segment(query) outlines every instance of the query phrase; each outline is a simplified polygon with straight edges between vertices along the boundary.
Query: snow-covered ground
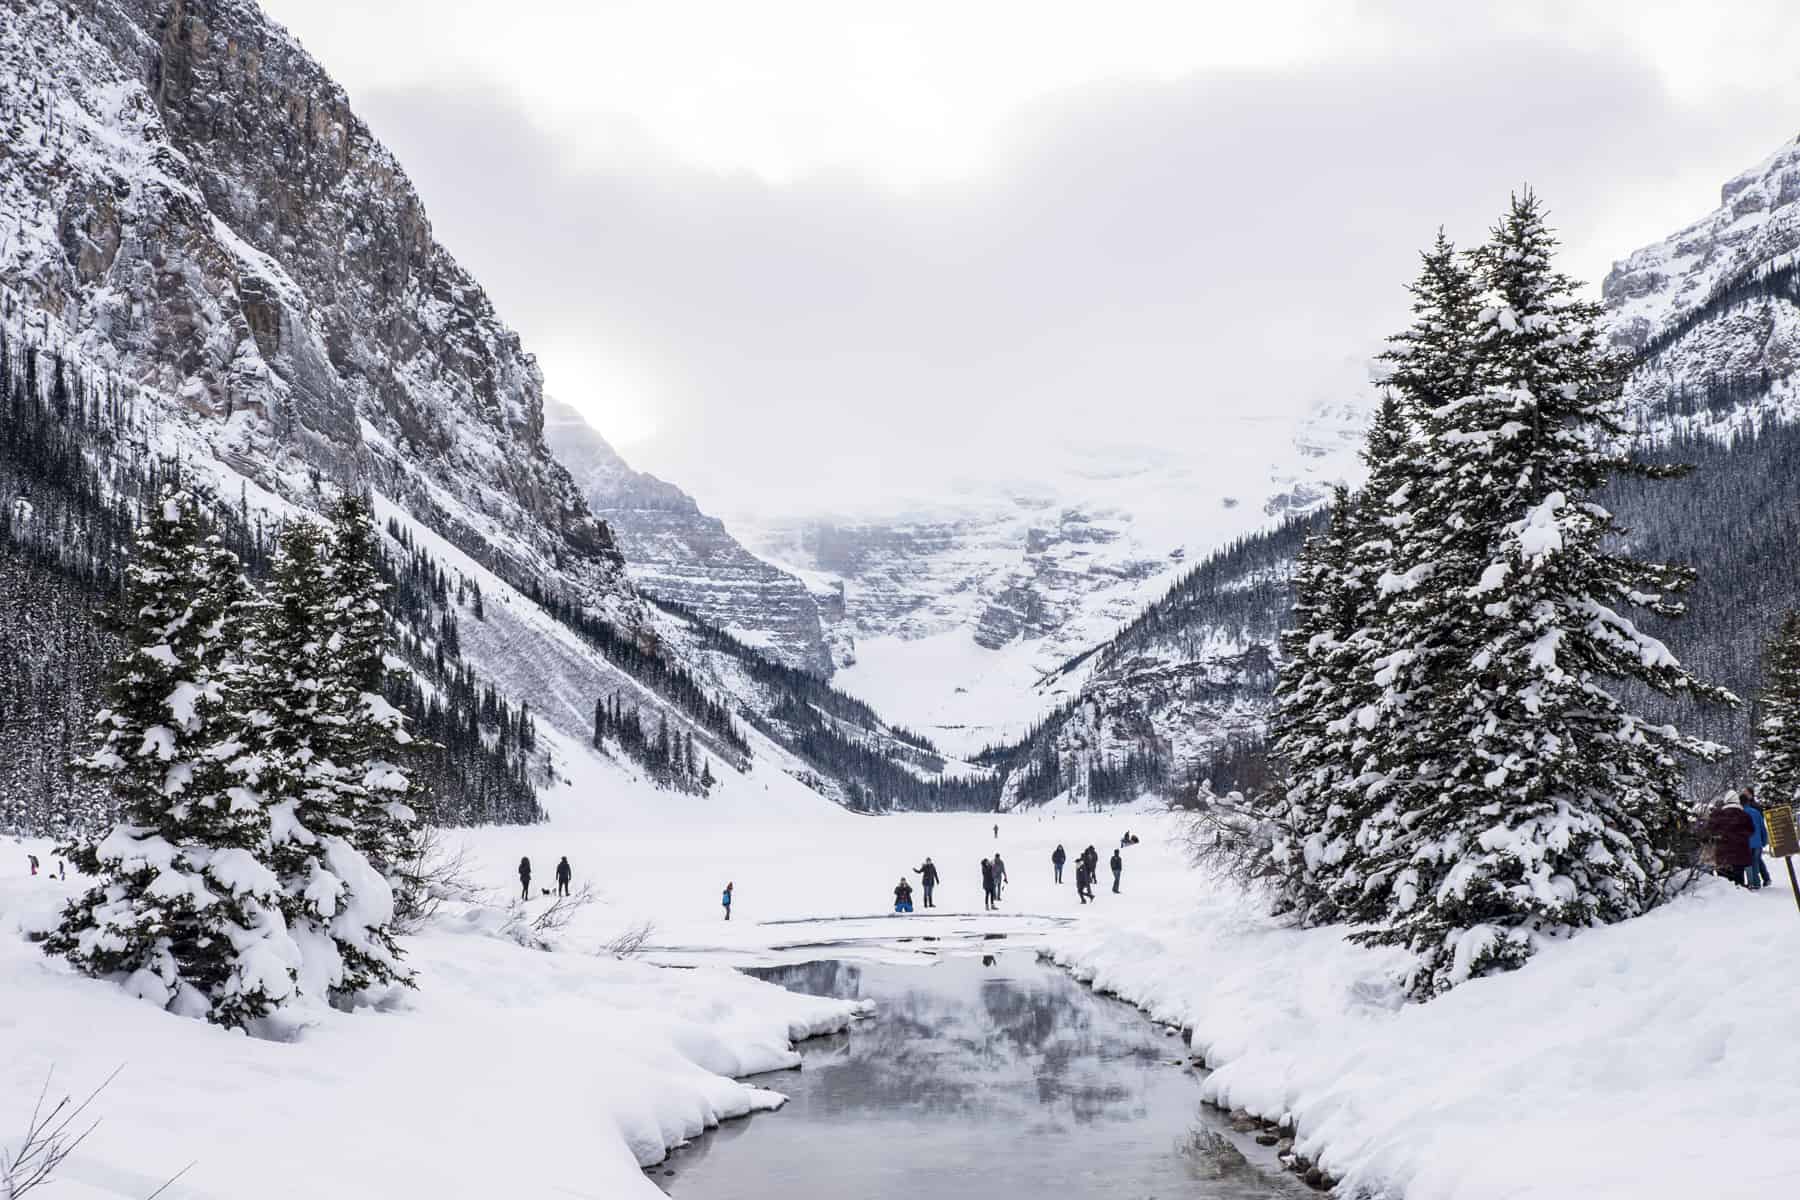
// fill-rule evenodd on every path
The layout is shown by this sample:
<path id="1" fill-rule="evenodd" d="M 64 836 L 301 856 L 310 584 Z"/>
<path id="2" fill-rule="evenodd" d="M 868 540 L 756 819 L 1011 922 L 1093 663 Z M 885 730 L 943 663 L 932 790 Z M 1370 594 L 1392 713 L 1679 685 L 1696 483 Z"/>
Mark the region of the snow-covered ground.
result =
<path id="1" fill-rule="evenodd" d="M 1007 934 L 1009 945 L 1043 947 L 1081 976 L 1195 1032 L 1195 1044 L 1218 1069 L 1205 1085 L 1223 1103 L 1298 1121 L 1299 1148 L 1356 1193 L 1408 1200 L 1544 1200 L 1712 1195 L 1727 1167 L 1731 1185 L 1771 1197 L 1800 1176 L 1781 1151 L 1800 1103 L 1795 1075 L 1767 1070 L 1791 1025 L 1800 966 L 1783 953 L 1800 921 L 1784 888 L 1753 895 L 1712 883 L 1653 916 L 1549 949 L 1521 973 L 1472 983 L 1428 1006 L 1403 1005 L 1388 975 L 1398 955 L 1352 947 L 1333 932 L 1280 928 L 1241 895 L 1193 874 L 1170 839 L 1172 819 L 1143 811 L 857 816 L 825 804 L 766 767 L 700 798 L 649 791 L 564 743 L 558 747 L 567 781 L 549 796 L 550 825 L 457 833 L 497 903 L 517 891 L 517 859 L 530 856 L 537 893 L 563 854 L 598 897 L 543 953 L 492 935 L 493 911 L 455 917 L 406 942 L 421 986 L 390 1011 L 320 1012 L 293 1042 L 256 1041 L 164 1014 L 47 960 L 16 934 L 75 885 L 25 877 L 21 848 L 0 844 L 0 1138 L 14 1137 L 52 1065 L 56 1091 L 82 1092 L 124 1067 L 96 1105 L 102 1124 L 46 1197 L 141 1197 L 192 1160 L 197 1164 L 166 1197 L 657 1195 L 639 1167 L 712 1122 L 776 1103 L 782 1077 L 734 1078 L 791 1064 L 790 1039 L 850 1022 L 846 1004 L 797 998 L 724 969 L 728 963 L 942 951 L 963 935 Z M 1051 882 L 1051 847 L 1113 849 L 1127 827 L 1140 834 L 1116 897 L 1104 870 L 1093 907 Z M 890 915 L 892 886 L 929 853 L 945 874 L 935 913 Z M 978 860 L 999 849 L 1012 878 L 998 915 L 981 912 Z M 648 950 L 629 962 L 595 953 L 605 942 L 649 921 Z M 718 893 L 735 884 L 733 920 L 724 922 Z"/>

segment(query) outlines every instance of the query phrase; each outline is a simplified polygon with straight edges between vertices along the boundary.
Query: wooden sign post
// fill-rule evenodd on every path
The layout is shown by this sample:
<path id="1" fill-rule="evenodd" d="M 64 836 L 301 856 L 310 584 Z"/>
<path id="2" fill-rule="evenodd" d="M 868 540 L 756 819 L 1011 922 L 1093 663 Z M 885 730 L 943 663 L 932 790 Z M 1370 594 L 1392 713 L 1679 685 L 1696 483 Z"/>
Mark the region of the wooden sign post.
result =
<path id="1" fill-rule="evenodd" d="M 1768 852 L 1784 860 L 1798 908 L 1800 905 L 1800 879 L 1796 878 L 1794 856 L 1800 853 L 1800 829 L 1797 829 L 1794 808 L 1790 803 L 1765 808 L 1764 816 L 1769 838 Z"/>

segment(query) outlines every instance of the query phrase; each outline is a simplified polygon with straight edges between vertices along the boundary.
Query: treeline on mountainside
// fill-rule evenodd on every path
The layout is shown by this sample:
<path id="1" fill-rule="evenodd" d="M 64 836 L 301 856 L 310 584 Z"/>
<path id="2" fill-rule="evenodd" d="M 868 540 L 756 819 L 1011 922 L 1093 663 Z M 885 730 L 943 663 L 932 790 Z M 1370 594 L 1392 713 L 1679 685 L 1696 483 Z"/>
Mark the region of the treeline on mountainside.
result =
<path id="1" fill-rule="evenodd" d="M 616 692 L 596 701 L 592 745 L 604 752 L 610 744 L 618 747 L 629 757 L 645 766 L 658 785 L 705 794 L 715 782 L 710 762 L 698 748 L 692 732 L 672 732 L 666 711 L 660 712 L 654 737 L 645 727 L 638 705 L 627 707 Z"/>
<path id="2" fill-rule="evenodd" d="M 114 823 L 68 837 L 58 850 L 95 883 L 66 904 L 57 926 L 42 937 L 43 949 L 170 1011 L 232 1027 L 246 1027 L 305 997 L 343 1007 L 414 981 L 395 939 L 403 912 L 419 910 L 423 882 L 417 873 L 420 783 L 406 768 L 413 742 L 402 714 L 382 695 L 382 682 L 394 670 L 371 505 L 348 492 L 331 506 L 329 527 L 301 517 L 284 523 L 265 586 L 258 590 L 205 512 L 217 504 L 206 492 L 170 480 L 143 507 L 113 618 L 120 645 L 108 668 L 95 745 L 74 766 L 117 804 Z"/>
<path id="3" fill-rule="evenodd" d="M 117 814 L 113 797 L 75 774 L 70 762 L 88 748 L 108 664 L 120 646 L 106 618 L 119 593 L 129 541 L 145 499 L 182 472 L 148 452 L 156 411 L 132 387 L 104 373 L 89 373 L 0 327 L 0 606 L 0 830 L 54 836 L 101 828 Z M 530 720 L 486 712 L 487 689 L 441 638 L 446 617 L 454 631 L 455 613 L 428 592 L 421 596 L 385 551 L 380 562 L 401 634 L 396 647 L 424 678 L 390 677 L 388 699 L 408 718 L 420 739 L 414 765 L 431 798 L 428 817 L 441 825 L 541 820 L 532 783 Z M 215 506 L 206 519 L 254 581 L 268 577 L 270 533 L 241 499 Z"/>
<path id="4" fill-rule="evenodd" d="M 1666 324 L 1637 348 L 1635 354 L 1638 362 L 1650 361 L 1698 327 L 1746 304 L 1762 300 L 1774 300 L 1800 307 L 1800 261 L 1791 260 L 1772 266 L 1762 264 L 1715 287 L 1705 300 Z"/>
<path id="5" fill-rule="evenodd" d="M 733 752 L 741 759 L 749 754 L 749 744 L 733 720 L 728 707 L 708 693 L 698 680 L 686 669 L 655 648 L 648 648 L 634 637 L 620 632 L 608 621 L 586 611 L 569 599 L 546 589 L 540 582 L 531 578 L 522 589 L 544 611 L 580 635 L 622 671 L 646 685 L 689 717 L 701 730 L 711 735 L 725 751 Z"/>
<path id="6" fill-rule="evenodd" d="M 848 795 L 849 806 L 860 811 L 989 811 L 995 808 L 1000 794 L 1000 779 L 987 774 L 969 778 L 922 777 L 880 749 L 838 728 L 834 720 L 797 695 L 783 694 L 760 725 L 775 739 L 820 771 L 842 781 Z"/>
<path id="7" fill-rule="evenodd" d="M 1602 349 L 1597 309 L 1551 263 L 1555 244 L 1534 196 L 1517 197 L 1484 246 L 1461 253 L 1440 234 L 1413 286 L 1415 322 L 1387 350 L 1388 383 L 1364 450 L 1370 478 L 1360 493 L 1336 495 L 1325 529 L 1308 538 L 1294 566 L 1294 622 L 1284 634 L 1271 741 L 1281 771 L 1273 785 L 1232 804 L 1205 808 L 1195 822 L 1199 851 L 1270 887 L 1280 908 L 1306 924 L 1350 923 L 1355 941 L 1403 946 L 1414 955 L 1413 995 L 1428 999 L 1468 979 L 1521 966 L 1546 940 L 1637 915 L 1666 900 L 1689 846 L 1683 763 L 1718 758 L 1724 749 L 1639 710 L 1644 695 L 1732 704 L 1731 692 L 1703 681 L 1630 617 L 1633 610 L 1665 623 L 1680 617 L 1696 572 L 1624 544 L 1601 498 L 1610 483 L 1629 478 L 1642 488 L 1686 473 L 1622 458 L 1621 391 L 1628 363 Z"/>

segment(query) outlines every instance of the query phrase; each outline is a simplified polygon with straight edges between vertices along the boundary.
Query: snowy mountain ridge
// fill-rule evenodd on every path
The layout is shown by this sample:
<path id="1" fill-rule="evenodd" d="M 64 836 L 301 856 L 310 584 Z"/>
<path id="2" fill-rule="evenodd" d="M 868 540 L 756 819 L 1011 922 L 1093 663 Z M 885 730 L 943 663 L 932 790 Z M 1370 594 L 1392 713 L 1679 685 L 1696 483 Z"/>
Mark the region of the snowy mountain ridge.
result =
<path id="1" fill-rule="evenodd" d="M 811 583 L 815 594 L 843 600 L 825 607 L 827 629 L 843 630 L 838 645 L 855 647 L 853 660 L 840 659 L 839 685 L 960 754 L 1018 737 L 1050 708 L 1038 683 L 1070 659 L 1103 643 L 1163 593 L 1187 567 L 1230 542 L 1322 503 L 1333 483 L 1360 478 L 1358 448 L 1368 409 L 1355 398 L 1294 421 L 1248 410 L 1219 422 L 1220 430 L 1204 445 L 1171 450 L 1140 447 L 1077 447 L 1032 461 L 1027 478 L 1013 480 L 1001 472 L 891 514 L 773 518 L 752 514 L 727 518 L 750 550 Z"/>
<path id="2" fill-rule="evenodd" d="M 784 663 L 827 677 L 835 666 L 821 623 L 820 603 L 799 579 L 755 557 L 732 536 L 722 521 L 701 512 L 697 503 L 677 486 L 633 469 L 575 408 L 547 398 L 545 405 L 545 437 L 554 454 L 571 472 L 593 512 L 612 529 L 633 582 L 645 593 L 680 605 Z"/>

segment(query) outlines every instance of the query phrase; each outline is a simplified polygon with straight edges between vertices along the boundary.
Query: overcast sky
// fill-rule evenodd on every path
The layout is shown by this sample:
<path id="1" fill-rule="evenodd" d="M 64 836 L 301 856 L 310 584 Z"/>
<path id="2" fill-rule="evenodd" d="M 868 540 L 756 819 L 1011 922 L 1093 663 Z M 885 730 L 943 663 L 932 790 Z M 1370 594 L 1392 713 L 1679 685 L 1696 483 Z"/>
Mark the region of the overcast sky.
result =
<path id="1" fill-rule="evenodd" d="M 852 507 L 984 469 L 1022 475 L 1045 446 L 1092 441 L 1174 450 L 1207 437 L 1210 416 L 1256 410 L 1280 417 L 1365 392 L 1367 358 L 1406 317 L 1404 286 L 1437 226 L 1474 242 L 1524 181 L 1542 193 L 1566 242 L 1566 269 L 1597 284 L 1612 261 L 1711 210 L 1720 184 L 1800 132 L 1800 26 L 1789 1 L 1475 3 L 1257 0 L 1253 3 L 845 2 L 435 0 L 262 0 L 338 78 L 419 187 L 440 239 L 474 272 L 544 366 L 549 392 L 578 406 L 628 457 L 727 514 Z"/>

